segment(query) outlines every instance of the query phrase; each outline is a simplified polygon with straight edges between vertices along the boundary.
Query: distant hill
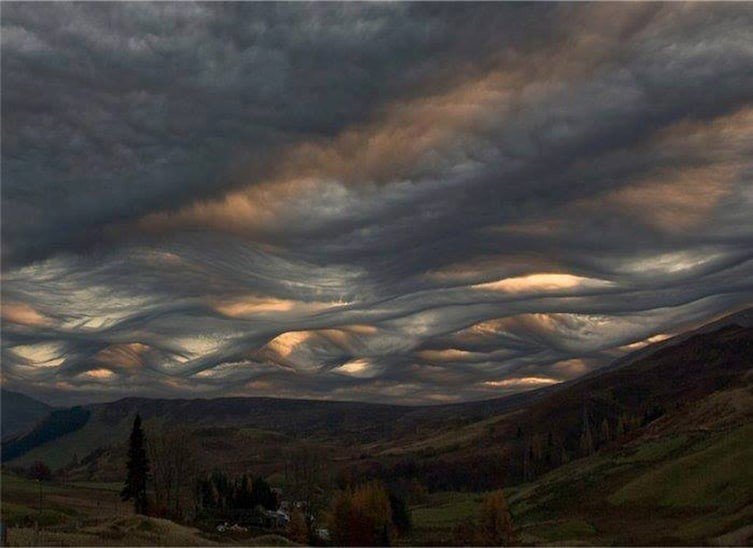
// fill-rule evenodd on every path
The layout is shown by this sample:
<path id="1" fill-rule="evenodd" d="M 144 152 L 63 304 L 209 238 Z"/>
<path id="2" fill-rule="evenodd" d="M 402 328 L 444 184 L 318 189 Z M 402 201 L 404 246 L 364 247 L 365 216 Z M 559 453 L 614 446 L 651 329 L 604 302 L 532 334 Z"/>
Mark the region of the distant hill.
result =
<path id="1" fill-rule="evenodd" d="M 87 422 L 92 412 L 79 407 L 69 409 L 53 410 L 30 430 L 17 436 L 4 439 L 2 443 L 2 461 L 6 462 L 25 454 L 32 449 L 38 446 L 54 442 L 59 438 L 82 428 Z"/>
<path id="2" fill-rule="evenodd" d="M 676 345 L 695 335 L 713 332 L 728 326 L 748 327 L 749 328 L 753 327 L 753 308 L 747 308 L 740 311 L 733 313 L 689 331 L 682 333 L 659 342 L 656 342 L 626 355 L 621 358 L 616 360 L 606 367 L 594 372 L 593 375 L 601 374 L 622 367 L 626 366 L 642 358 L 650 355 L 662 349 Z"/>
<path id="3" fill-rule="evenodd" d="M 52 411 L 52 407 L 44 403 L 23 394 L 16 392 L 3 389 L 0 391 L 2 439 L 4 439 L 10 436 L 14 436 L 32 428 L 36 423 Z"/>
<path id="4" fill-rule="evenodd" d="M 262 398 L 174 399 L 127 398 L 115 402 L 82 406 L 88 420 L 60 415 L 53 422 L 3 444 L 3 451 L 21 466 L 39 458 L 55 468 L 95 453 L 97 462 L 87 468 L 89 475 L 100 469 L 120 469 L 103 461 L 114 458 L 105 450 L 125 443 L 134 415 L 138 412 L 146 421 L 192 427 L 205 450 L 204 457 L 214 465 L 265 466 L 264 470 L 274 470 L 275 454 L 292 443 L 308 440 L 331 447 L 340 460 L 355 458 L 366 466 L 376 459 L 381 467 L 399 466 L 408 459 L 419 467 L 426 463 L 449 470 L 444 476 L 458 476 L 444 486 L 438 478 L 436 488 L 486 488 L 482 480 L 487 468 L 506 462 L 506 484 L 523 481 L 581 456 L 581 439 L 586 424 L 595 450 L 614 441 L 618 433 L 654 425 L 659 417 L 670 418 L 678 424 L 703 407 L 702 402 L 750 385 L 753 366 L 753 312 L 749 309 L 625 356 L 608 368 L 569 382 L 503 398 L 449 405 L 414 407 L 362 403 Z M 266 451 L 261 456 L 258 450 L 259 439 Z M 728 405 L 719 401 L 720 410 Z M 533 458 L 521 456 L 533 452 Z"/>
<path id="5" fill-rule="evenodd" d="M 223 432 L 221 445 L 226 446 L 234 431 L 245 430 L 271 432 L 290 439 L 313 439 L 323 442 L 334 440 L 339 444 L 357 446 L 363 443 L 391 438 L 401 417 L 415 410 L 411 407 L 362 403 L 266 398 L 176 399 L 126 398 L 115 402 L 83 406 L 75 410 L 62 410 L 32 431 L 4 441 L 2 450 L 6 460 L 23 465 L 35 460 L 42 460 L 54 468 L 67 464 L 75 457 L 83 457 L 94 451 L 126 440 L 135 414 L 139 413 L 146 422 L 173 425 L 184 425 L 207 434 L 208 438 L 217 438 L 217 431 Z M 235 460 L 232 450 L 220 451 L 228 459 Z M 209 445 L 217 446 L 216 441 L 208 441 Z M 82 420 L 82 413 L 86 413 L 86 420 Z"/>
<path id="6" fill-rule="evenodd" d="M 567 462 L 590 455 L 603 448 L 651 433 L 662 435 L 701 429 L 708 431 L 736 427 L 753 421 L 753 328 L 726 324 L 715 331 L 701 330 L 670 345 L 662 345 L 625 365 L 528 395 L 528 400 L 514 406 L 504 400 L 458 405 L 456 422 L 444 428 L 427 428 L 419 435 L 394 439 L 370 447 L 375 459 L 394 459 L 393 473 L 396 477 L 419 470 L 444 468 L 444 472 L 436 475 L 435 489 L 492 488 L 484 483 L 490 470 L 504 462 L 505 485 L 528 481 Z M 450 412 L 447 406 L 436 410 L 441 421 Z M 463 414 L 467 421 L 457 420 Z"/>

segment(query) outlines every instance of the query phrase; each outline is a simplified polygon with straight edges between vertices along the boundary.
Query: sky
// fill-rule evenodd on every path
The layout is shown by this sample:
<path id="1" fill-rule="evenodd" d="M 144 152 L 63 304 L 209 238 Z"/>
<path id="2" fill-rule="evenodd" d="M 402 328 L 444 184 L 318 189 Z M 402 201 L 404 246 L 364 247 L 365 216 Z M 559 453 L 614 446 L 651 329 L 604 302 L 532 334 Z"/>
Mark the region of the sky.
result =
<path id="1" fill-rule="evenodd" d="M 130 397 L 278 396 L 407 404 L 445 403 L 502 396 L 577 378 L 629 352 L 753 303 L 753 8 L 750 4 L 668 3 L 341 3 L 2 3 L 2 385 L 61 405 Z"/>

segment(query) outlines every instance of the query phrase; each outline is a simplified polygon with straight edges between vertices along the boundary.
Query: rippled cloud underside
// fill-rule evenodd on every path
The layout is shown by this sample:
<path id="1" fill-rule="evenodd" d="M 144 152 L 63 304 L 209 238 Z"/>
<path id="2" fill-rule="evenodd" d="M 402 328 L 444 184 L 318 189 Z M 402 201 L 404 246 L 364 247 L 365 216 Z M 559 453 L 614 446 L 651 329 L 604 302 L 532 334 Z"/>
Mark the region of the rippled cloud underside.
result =
<path id="1" fill-rule="evenodd" d="M 2 384 L 61 403 L 110 399 L 128 395 L 197 397 L 256 395 L 413 403 L 447 402 L 498 396 L 561 382 L 597 369 L 627 352 L 753 302 L 753 7 L 745 4 L 337 4 L 5 3 L 2 14 Z"/>

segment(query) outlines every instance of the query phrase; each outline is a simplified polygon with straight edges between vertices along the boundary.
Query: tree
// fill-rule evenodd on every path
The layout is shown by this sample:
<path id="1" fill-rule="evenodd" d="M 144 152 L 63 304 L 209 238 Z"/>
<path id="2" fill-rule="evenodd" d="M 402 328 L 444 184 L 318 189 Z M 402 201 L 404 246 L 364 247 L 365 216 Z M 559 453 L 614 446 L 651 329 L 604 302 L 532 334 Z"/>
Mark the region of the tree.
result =
<path id="1" fill-rule="evenodd" d="M 618 438 L 625 434 L 626 430 L 626 426 L 625 421 L 623 417 L 623 414 L 620 414 L 618 418 L 615 430 L 616 430 L 616 437 Z"/>
<path id="2" fill-rule="evenodd" d="M 36 461 L 29 467 L 28 474 L 29 478 L 40 481 L 45 481 L 49 480 L 52 476 L 51 470 L 47 465 L 40 461 Z"/>
<path id="3" fill-rule="evenodd" d="M 333 501 L 330 525 L 332 537 L 335 545 L 342 546 L 349 545 L 353 530 L 353 517 L 354 513 L 352 492 L 348 489 L 338 492 Z"/>
<path id="4" fill-rule="evenodd" d="M 415 477 L 410 479 L 407 489 L 408 502 L 411 504 L 423 504 L 427 502 L 428 498 L 428 489 Z"/>
<path id="5" fill-rule="evenodd" d="M 302 445 L 286 455 L 285 464 L 285 491 L 292 499 L 304 503 L 309 513 L 314 516 L 318 515 L 326 503 L 325 493 L 331 482 L 330 474 L 328 469 L 326 454 L 320 448 L 310 445 Z"/>
<path id="6" fill-rule="evenodd" d="M 368 546 L 389 545 L 392 532 L 394 528 L 391 507 L 387 492 L 379 481 L 373 481 L 358 487 L 354 490 L 346 490 L 339 493 L 334 502 L 331 525 L 333 540 L 336 545 L 355 546 Z"/>
<path id="7" fill-rule="evenodd" d="M 658 404 L 653 404 L 651 407 L 646 409 L 644 413 L 643 418 L 640 424 L 644 426 L 652 422 L 660 417 L 665 414 L 665 410 L 662 405 Z"/>
<path id="8" fill-rule="evenodd" d="M 600 435 L 602 444 L 606 445 L 612 439 L 611 432 L 607 418 L 603 418 L 600 428 Z"/>
<path id="9" fill-rule="evenodd" d="M 391 507 L 392 520 L 396 529 L 400 534 L 404 534 L 408 532 L 412 529 L 412 522 L 411 515 L 405 500 L 401 497 L 394 493 L 389 494 L 390 509 Z"/>
<path id="10" fill-rule="evenodd" d="M 253 482 L 247 474 L 244 474 L 236 488 L 235 499 L 235 508 L 251 509 L 254 508 L 255 504 L 253 489 L 252 488 Z"/>
<path id="11" fill-rule="evenodd" d="M 353 497 L 355 510 L 364 515 L 373 525 L 373 529 L 376 535 L 377 540 L 384 540 L 385 531 L 391 530 L 393 525 L 391 507 L 388 495 L 386 490 L 380 481 L 374 480 L 356 489 Z"/>
<path id="12" fill-rule="evenodd" d="M 478 528 L 474 520 L 468 519 L 459 523 L 453 528 L 452 535 L 452 543 L 457 546 L 473 546 L 482 544 L 479 539 Z"/>
<path id="13" fill-rule="evenodd" d="M 580 440 L 580 446 L 581 454 L 585 456 L 593 454 L 594 450 L 594 442 L 587 410 L 584 402 L 583 410 L 582 425 L 582 432 Z"/>
<path id="14" fill-rule="evenodd" d="M 300 508 L 295 507 L 292 511 L 287 529 L 288 538 L 300 544 L 308 544 L 309 533 L 305 515 Z"/>
<path id="15" fill-rule="evenodd" d="M 137 414 L 134 420 L 133 426 L 129 441 L 127 468 L 127 474 L 124 487 L 121 492 L 121 499 L 125 501 L 130 500 L 134 500 L 134 509 L 137 514 L 146 514 L 147 510 L 147 499 L 146 488 L 149 475 L 149 464 L 146 451 L 145 442 L 145 438 L 142 428 L 141 416 Z"/>
<path id="16" fill-rule="evenodd" d="M 151 471 L 150 477 L 154 492 L 154 502 L 160 513 L 180 518 L 186 502 L 190 500 L 195 480 L 196 473 L 195 450 L 193 437 L 189 429 L 179 426 L 149 427 L 149 436 L 146 445 Z"/>
<path id="17" fill-rule="evenodd" d="M 502 490 L 497 490 L 487 495 L 480 506 L 479 515 L 478 533 L 482 544 L 487 545 L 506 545 L 511 543 L 514 538 L 514 533 L 511 515 Z"/>
<path id="18" fill-rule="evenodd" d="M 233 508 L 237 503 L 237 494 L 236 484 L 223 471 L 215 469 L 212 473 L 203 478 L 198 478 L 196 491 L 198 496 L 197 507 L 204 509 L 210 509 L 216 511 L 224 511 Z M 251 508 L 253 503 L 246 500 L 244 508 Z M 250 486 L 249 488 L 249 500 L 250 498 Z"/>
<path id="19" fill-rule="evenodd" d="M 272 491 L 270 486 L 263 478 L 259 477 L 254 479 L 253 478 L 251 490 L 251 503 L 252 507 L 259 505 L 268 510 L 275 510 L 278 506 L 276 497 Z"/>

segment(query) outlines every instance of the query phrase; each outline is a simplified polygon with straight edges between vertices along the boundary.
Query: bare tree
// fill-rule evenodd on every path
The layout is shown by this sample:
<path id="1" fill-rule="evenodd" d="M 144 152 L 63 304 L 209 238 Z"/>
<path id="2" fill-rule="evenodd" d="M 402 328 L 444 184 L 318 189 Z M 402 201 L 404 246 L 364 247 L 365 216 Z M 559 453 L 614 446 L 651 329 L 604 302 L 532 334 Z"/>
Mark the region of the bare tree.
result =
<path id="1" fill-rule="evenodd" d="M 189 429 L 183 426 L 167 425 L 152 425 L 148 438 L 148 444 L 147 449 L 151 463 L 152 479 L 156 509 L 175 517 L 181 517 L 187 506 L 187 502 L 193 495 L 194 480 L 197 472 L 196 449 L 192 434 Z"/>
<path id="2" fill-rule="evenodd" d="M 331 481 L 326 455 L 320 448 L 303 445 L 286 455 L 285 466 L 285 488 L 291 498 L 304 503 L 310 515 L 315 515 L 322 509 L 323 501 L 323 494 L 330 485 Z"/>

